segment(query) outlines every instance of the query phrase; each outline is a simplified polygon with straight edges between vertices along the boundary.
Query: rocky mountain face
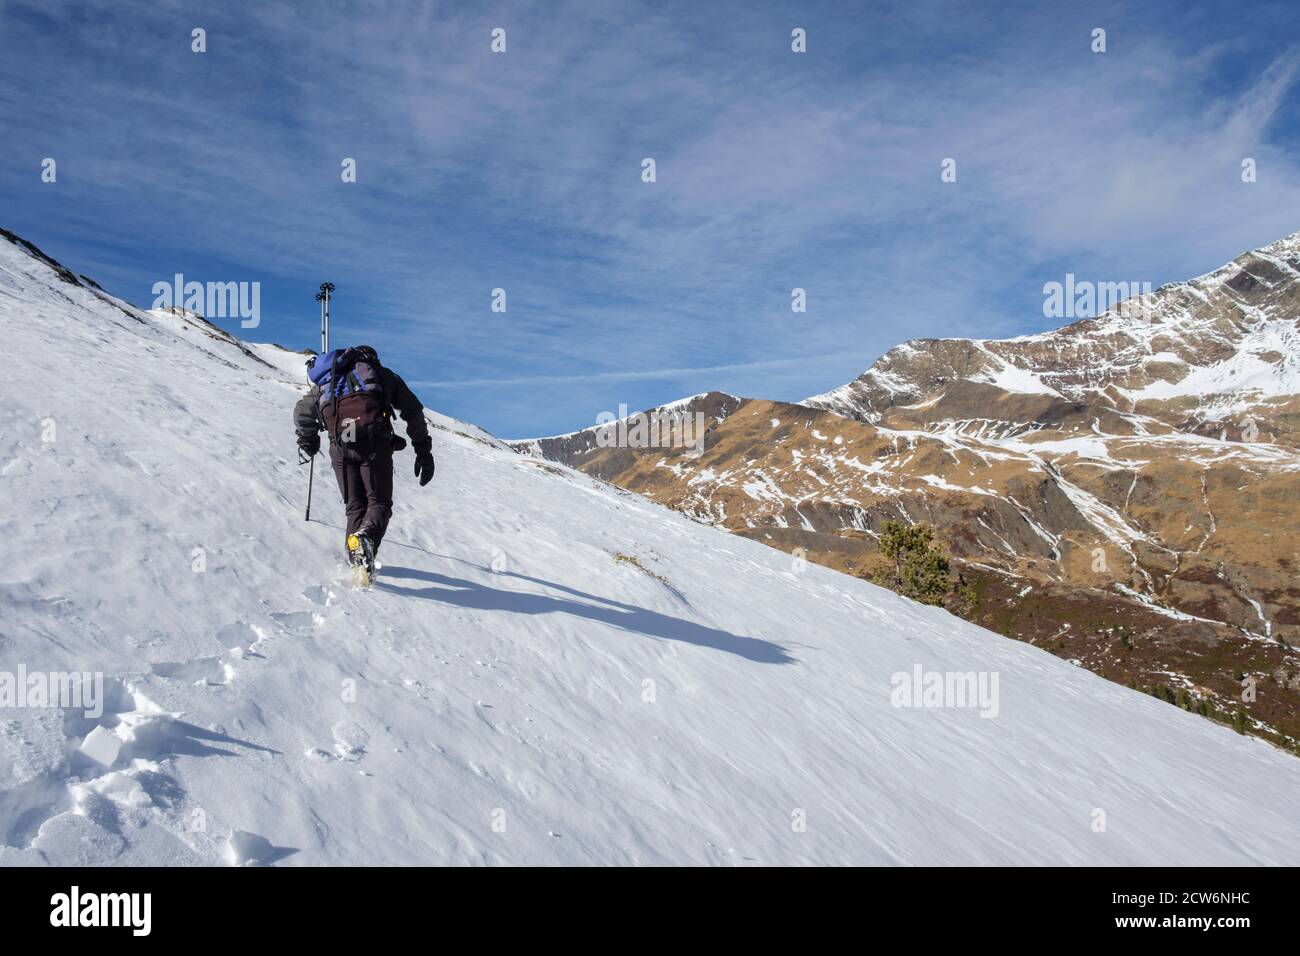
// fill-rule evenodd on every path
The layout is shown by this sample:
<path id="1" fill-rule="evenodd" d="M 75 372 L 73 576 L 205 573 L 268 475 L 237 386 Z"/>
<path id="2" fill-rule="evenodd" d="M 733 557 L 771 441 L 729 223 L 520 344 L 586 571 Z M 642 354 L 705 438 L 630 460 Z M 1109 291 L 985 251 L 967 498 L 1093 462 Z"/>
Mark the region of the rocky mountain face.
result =
<path id="1" fill-rule="evenodd" d="M 874 540 L 885 520 L 931 524 L 976 597 L 950 609 L 1004 635 L 1032 642 L 1113 679 L 1132 684 L 1295 749 L 1300 733 L 1300 585 L 1300 233 L 1250 253 L 1198 279 L 1161 288 L 1056 331 L 1006 340 L 915 340 L 892 349 L 851 384 L 795 404 L 709 393 L 656 410 L 661 416 L 697 416 L 706 424 L 703 439 L 688 445 L 629 441 L 635 431 L 592 428 L 565 436 L 515 443 L 516 450 L 561 462 L 706 521 L 849 574 L 869 574 L 880 561 Z"/>

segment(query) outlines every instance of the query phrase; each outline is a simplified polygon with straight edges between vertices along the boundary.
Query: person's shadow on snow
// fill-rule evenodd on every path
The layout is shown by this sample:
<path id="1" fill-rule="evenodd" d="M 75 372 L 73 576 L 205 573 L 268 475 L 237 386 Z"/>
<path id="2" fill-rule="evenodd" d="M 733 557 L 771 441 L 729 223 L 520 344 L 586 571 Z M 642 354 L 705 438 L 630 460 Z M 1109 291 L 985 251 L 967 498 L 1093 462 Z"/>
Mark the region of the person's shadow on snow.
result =
<path id="1" fill-rule="evenodd" d="M 726 631 L 587 593 L 552 582 L 508 571 L 498 574 L 535 583 L 547 588 L 568 592 L 581 600 L 501 589 L 429 571 L 385 565 L 376 586 L 394 592 L 473 609 L 528 614 L 567 613 L 657 638 L 679 641 L 729 652 L 759 663 L 792 663 L 795 659 L 780 645 L 761 639 L 736 635 Z M 422 588 L 396 586 L 386 580 L 391 578 L 424 581 L 438 586 Z"/>

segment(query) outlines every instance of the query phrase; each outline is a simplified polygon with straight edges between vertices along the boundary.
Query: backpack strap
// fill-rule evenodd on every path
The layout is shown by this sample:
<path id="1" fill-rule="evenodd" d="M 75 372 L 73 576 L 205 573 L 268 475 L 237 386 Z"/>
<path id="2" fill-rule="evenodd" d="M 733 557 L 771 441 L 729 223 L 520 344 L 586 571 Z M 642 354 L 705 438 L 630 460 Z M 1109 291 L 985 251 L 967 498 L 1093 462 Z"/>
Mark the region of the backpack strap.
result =
<path id="1" fill-rule="evenodd" d="M 337 369 L 338 359 L 338 352 L 333 353 L 330 382 L 332 397 L 332 409 L 335 425 L 333 439 L 336 446 L 339 442 L 338 395 Z"/>

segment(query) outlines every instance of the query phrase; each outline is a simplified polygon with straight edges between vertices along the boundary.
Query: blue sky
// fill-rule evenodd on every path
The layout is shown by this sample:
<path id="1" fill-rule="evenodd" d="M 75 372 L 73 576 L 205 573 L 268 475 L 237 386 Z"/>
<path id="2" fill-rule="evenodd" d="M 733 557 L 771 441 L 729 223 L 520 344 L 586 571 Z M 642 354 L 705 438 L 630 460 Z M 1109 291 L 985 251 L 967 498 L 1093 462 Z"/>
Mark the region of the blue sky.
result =
<path id="1" fill-rule="evenodd" d="M 303 348 L 318 343 L 317 284 L 335 281 L 334 342 L 368 342 L 415 387 L 425 404 L 513 438 L 587 427 L 606 409 L 641 408 L 709 389 L 791 401 L 847 382 L 898 341 L 921 336 L 1007 336 L 1058 325 L 1042 316 L 1043 283 L 1065 278 L 1161 283 L 1190 277 L 1300 228 L 1300 4 L 1155 4 L 612 2 L 354 4 L 148 3 L 7 2 L 0 6 L 0 222 L 129 301 L 148 306 L 153 283 L 181 271 L 188 279 L 262 283 L 262 325 L 244 336 Z M 791 288 L 807 289 L 808 312 L 790 312 Z M 808 53 L 790 52 L 792 28 L 807 29 Z M 42 158 L 58 160 L 58 183 L 41 183 Z M 1090 52 L 1092 28 L 1107 29 L 1107 53 Z M 506 28 L 507 53 L 490 52 L 492 28 Z M 192 28 L 207 30 L 207 53 L 190 52 Z M 1241 158 L 1256 159 L 1258 182 L 1241 182 Z M 341 182 L 342 158 L 357 160 L 358 182 Z M 642 158 L 657 160 L 657 183 L 641 182 Z M 940 182 L 943 158 L 957 159 L 957 182 Z M 495 287 L 506 289 L 508 312 L 490 311 Z"/>

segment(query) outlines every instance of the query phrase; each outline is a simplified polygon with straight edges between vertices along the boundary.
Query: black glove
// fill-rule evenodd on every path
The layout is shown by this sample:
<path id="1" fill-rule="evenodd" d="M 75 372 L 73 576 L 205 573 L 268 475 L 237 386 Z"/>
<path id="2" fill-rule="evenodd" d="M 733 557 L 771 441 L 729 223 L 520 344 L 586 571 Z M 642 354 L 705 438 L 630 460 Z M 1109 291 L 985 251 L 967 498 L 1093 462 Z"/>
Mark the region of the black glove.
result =
<path id="1" fill-rule="evenodd" d="M 434 458 L 430 452 L 426 451 L 417 455 L 414 465 L 414 473 L 419 479 L 420 486 L 425 486 L 433 478 L 435 470 Z"/>
<path id="2" fill-rule="evenodd" d="M 298 435 L 298 446 L 302 453 L 308 458 L 312 457 L 319 452 L 320 446 L 320 438 L 319 433 L 306 433 Z"/>

